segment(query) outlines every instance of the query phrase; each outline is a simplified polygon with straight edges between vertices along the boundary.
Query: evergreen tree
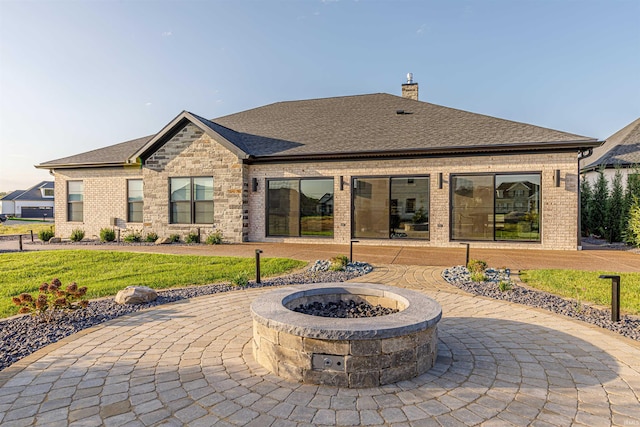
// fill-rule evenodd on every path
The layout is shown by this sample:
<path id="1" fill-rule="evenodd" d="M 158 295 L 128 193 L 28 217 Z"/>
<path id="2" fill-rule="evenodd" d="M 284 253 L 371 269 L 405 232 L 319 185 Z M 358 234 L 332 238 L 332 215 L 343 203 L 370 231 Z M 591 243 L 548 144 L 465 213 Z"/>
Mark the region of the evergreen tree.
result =
<path id="1" fill-rule="evenodd" d="M 598 172 L 598 177 L 594 187 L 592 203 L 590 208 L 590 212 L 592 220 L 593 232 L 602 236 L 608 238 L 607 216 L 608 210 L 608 198 L 609 200 L 608 184 L 604 174 L 604 168 L 601 168 Z"/>
<path id="2" fill-rule="evenodd" d="M 624 205 L 625 205 L 624 194 L 622 183 L 622 174 L 620 168 L 616 168 L 616 170 L 612 184 L 611 192 L 607 206 L 607 221 L 609 234 L 605 237 L 609 239 L 609 242 L 620 242 L 624 228 L 622 225 L 623 221 Z"/>
<path id="3" fill-rule="evenodd" d="M 634 201 L 634 198 L 640 199 L 640 166 L 636 166 L 627 174 L 627 178 L 624 199 L 623 214 L 621 220 L 621 228 L 625 243 L 634 244 L 633 240 L 630 237 L 630 225 L 631 218 L 630 211 Z"/>
<path id="4" fill-rule="evenodd" d="M 592 216 L 590 210 L 592 206 L 593 202 L 593 194 L 592 187 L 590 183 L 586 178 L 586 176 L 583 176 L 580 186 L 581 220 L 581 231 L 582 235 L 588 237 L 593 231 Z"/>

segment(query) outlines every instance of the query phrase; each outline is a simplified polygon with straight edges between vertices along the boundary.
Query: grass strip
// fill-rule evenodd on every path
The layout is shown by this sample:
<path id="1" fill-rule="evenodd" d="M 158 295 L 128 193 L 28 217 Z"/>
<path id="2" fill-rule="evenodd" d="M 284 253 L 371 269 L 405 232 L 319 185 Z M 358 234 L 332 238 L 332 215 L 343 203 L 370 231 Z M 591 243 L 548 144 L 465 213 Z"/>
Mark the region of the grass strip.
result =
<path id="1" fill-rule="evenodd" d="M 570 298 L 580 302 L 593 304 L 602 306 L 611 307 L 611 280 L 598 279 L 600 275 L 619 275 L 621 279 L 620 301 L 621 311 L 626 314 L 640 315 L 640 273 L 622 273 L 599 271 L 588 271 L 551 269 L 543 269 L 539 270 L 525 270 L 520 272 L 520 277 L 524 283 L 533 288 L 541 290 L 566 298 Z"/>
<path id="2" fill-rule="evenodd" d="M 114 295 L 120 290 L 132 285 L 145 286 L 158 289 L 225 282 L 229 282 L 232 277 L 245 273 L 250 280 L 255 278 L 255 258 L 221 257 L 135 253 L 127 252 L 77 250 L 59 250 L 0 254 L 0 319 L 17 313 L 17 309 L 11 301 L 11 297 L 24 293 L 36 293 L 40 285 L 44 282 L 50 283 L 53 278 L 59 278 L 64 286 L 72 282 L 88 287 L 87 298 L 94 298 Z M 266 277 L 284 274 L 305 265 L 302 261 L 280 258 L 261 258 L 261 276 Z"/>

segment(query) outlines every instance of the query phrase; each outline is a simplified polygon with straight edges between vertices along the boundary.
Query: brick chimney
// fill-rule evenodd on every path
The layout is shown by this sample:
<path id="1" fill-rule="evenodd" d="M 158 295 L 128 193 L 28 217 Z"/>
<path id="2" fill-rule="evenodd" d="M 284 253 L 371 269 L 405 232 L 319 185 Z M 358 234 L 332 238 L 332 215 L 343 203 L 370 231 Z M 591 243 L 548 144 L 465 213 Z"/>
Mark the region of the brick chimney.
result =
<path id="1" fill-rule="evenodd" d="M 402 84 L 402 97 L 415 100 L 418 100 L 418 83 L 413 83 L 413 74 L 408 72 L 407 77 L 407 83 Z"/>

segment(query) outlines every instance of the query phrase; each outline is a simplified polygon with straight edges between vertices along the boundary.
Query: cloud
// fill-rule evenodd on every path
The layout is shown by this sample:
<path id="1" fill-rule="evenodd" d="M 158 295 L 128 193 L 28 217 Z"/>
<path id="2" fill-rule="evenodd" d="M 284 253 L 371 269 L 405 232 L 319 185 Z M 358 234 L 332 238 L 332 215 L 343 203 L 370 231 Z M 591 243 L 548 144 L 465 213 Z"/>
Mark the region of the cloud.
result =
<path id="1" fill-rule="evenodd" d="M 172 31 L 166 31 L 162 33 L 162 36 L 165 37 L 171 37 L 173 35 Z"/>
<path id="2" fill-rule="evenodd" d="M 425 32 L 427 28 L 426 29 L 426 24 L 422 24 L 416 32 L 417 34 L 421 34 Z"/>
<path id="3" fill-rule="evenodd" d="M 150 102 L 146 102 L 145 105 L 147 107 L 151 106 L 153 104 Z"/>

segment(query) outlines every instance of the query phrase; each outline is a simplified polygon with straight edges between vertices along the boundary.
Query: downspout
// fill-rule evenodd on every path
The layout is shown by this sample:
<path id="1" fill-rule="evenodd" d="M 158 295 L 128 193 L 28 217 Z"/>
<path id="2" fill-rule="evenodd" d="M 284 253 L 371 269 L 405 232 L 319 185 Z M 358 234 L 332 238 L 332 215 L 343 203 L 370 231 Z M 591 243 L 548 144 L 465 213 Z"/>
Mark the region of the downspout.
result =
<path id="1" fill-rule="evenodd" d="M 578 157 L 578 175 L 577 173 L 578 179 L 577 191 L 578 197 L 578 209 L 577 226 L 578 224 L 577 233 L 577 248 L 579 251 L 582 250 L 581 239 L 581 220 L 582 216 L 581 211 L 581 182 L 582 178 L 580 172 L 580 161 L 589 157 L 593 154 L 593 148 L 589 148 L 586 150 L 580 150 Z"/>

